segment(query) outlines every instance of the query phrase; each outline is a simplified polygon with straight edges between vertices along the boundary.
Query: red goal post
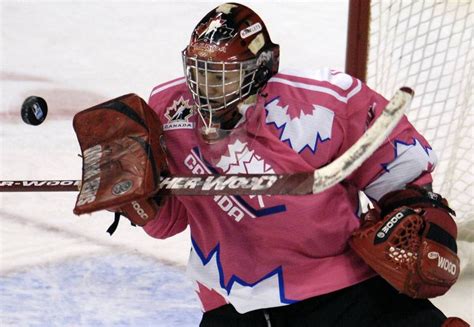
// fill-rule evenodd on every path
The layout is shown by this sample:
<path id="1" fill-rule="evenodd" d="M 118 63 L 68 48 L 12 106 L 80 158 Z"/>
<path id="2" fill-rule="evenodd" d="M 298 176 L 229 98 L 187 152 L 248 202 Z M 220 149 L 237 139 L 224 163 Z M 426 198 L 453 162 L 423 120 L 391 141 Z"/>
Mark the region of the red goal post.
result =
<path id="1" fill-rule="evenodd" d="M 350 0 L 349 5 L 348 27 L 347 34 L 346 57 L 345 65 L 347 74 L 356 77 L 365 82 L 366 80 L 367 59 L 368 49 L 369 30 L 370 10 L 370 0 Z"/>
<path id="2" fill-rule="evenodd" d="M 460 226 L 461 238 L 474 240 L 474 197 L 473 110 L 472 92 L 474 88 L 471 77 L 474 73 L 473 55 L 474 23 L 474 1 L 469 0 L 419 1 L 379 0 L 350 0 L 349 11 L 346 56 L 346 72 L 360 79 L 385 96 L 389 96 L 398 85 L 405 85 L 415 90 L 415 97 L 407 116 L 415 127 L 427 138 L 439 158 L 434 174 L 434 190 L 447 198 L 457 213 L 457 220 Z"/>

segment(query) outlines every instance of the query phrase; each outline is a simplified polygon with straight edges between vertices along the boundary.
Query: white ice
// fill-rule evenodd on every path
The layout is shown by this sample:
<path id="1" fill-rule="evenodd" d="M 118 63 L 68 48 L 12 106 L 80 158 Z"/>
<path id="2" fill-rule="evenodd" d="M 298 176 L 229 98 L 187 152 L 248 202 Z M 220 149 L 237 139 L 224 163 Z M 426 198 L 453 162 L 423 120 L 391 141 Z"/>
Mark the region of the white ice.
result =
<path id="1" fill-rule="evenodd" d="M 152 87 L 182 74 L 180 52 L 188 42 L 191 31 L 200 18 L 221 2 L 150 1 L 22 1 L 0 0 L 0 180 L 31 179 L 79 179 L 81 168 L 78 145 L 72 129 L 71 117 L 75 112 L 126 93 L 136 93 L 146 99 Z M 112 238 L 104 232 L 112 221 L 112 214 L 103 212 L 79 217 L 72 214 L 76 193 L 0 193 L 0 325 L 5 326 L 197 326 L 201 312 L 192 285 L 185 279 L 184 272 L 190 246 L 188 231 L 165 241 L 150 238 L 142 231 L 122 221 Z M 273 40 L 281 45 L 281 66 L 294 68 L 327 67 L 344 70 L 347 1 L 242 1 L 260 14 L 271 32 Z M 474 324 L 473 279 L 465 272 L 459 283 L 445 296 L 434 301 L 448 315 L 458 315 Z M 19 107 L 27 95 L 40 95 L 49 102 L 49 117 L 40 127 L 24 125 L 19 115 Z M 471 247 L 461 247 L 463 257 L 472 256 Z"/>

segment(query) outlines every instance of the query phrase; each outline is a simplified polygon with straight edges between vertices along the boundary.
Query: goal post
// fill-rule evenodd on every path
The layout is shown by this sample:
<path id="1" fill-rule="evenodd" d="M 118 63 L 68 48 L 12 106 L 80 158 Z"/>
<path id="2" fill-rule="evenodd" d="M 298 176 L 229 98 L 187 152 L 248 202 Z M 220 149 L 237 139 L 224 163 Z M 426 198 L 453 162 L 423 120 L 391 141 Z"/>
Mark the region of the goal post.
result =
<path id="1" fill-rule="evenodd" d="M 346 73 L 359 79 L 365 82 L 366 81 L 367 61 L 369 33 L 370 13 L 370 0 L 349 0 L 349 10 L 347 36 L 346 55 L 346 59 L 345 63 L 346 69 Z"/>
<path id="2" fill-rule="evenodd" d="M 410 121 L 420 133 L 426 137 L 437 155 L 438 161 L 434 174 L 434 190 L 447 198 L 455 211 L 462 235 L 473 233 L 462 229 L 473 225 L 474 217 L 474 181 L 473 124 L 472 77 L 474 73 L 473 59 L 474 19 L 474 1 L 469 0 L 417 1 L 383 0 L 350 0 L 346 55 L 346 72 L 364 81 L 372 88 L 387 97 L 400 85 L 405 85 L 415 90 L 415 97 L 407 114 Z"/>

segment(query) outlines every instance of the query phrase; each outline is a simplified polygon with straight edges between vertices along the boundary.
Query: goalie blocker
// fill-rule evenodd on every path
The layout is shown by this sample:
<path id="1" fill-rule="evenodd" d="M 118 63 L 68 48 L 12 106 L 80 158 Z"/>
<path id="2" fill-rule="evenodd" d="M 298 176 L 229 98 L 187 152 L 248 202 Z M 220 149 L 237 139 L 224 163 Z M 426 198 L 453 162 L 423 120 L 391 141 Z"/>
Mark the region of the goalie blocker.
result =
<path id="1" fill-rule="evenodd" d="M 400 292 L 414 298 L 431 298 L 445 294 L 456 281 L 460 272 L 460 263 L 456 247 L 457 227 L 450 214 L 455 214 L 453 210 L 448 207 L 447 201 L 437 194 L 416 186 L 408 186 L 407 189 L 391 192 L 380 199 L 375 208 L 370 210 L 363 216 L 360 229 L 354 232 L 349 243 L 353 250 L 374 270 Z"/>
<path id="2" fill-rule="evenodd" d="M 73 125 L 81 148 L 83 163 L 81 188 L 77 198 L 74 213 L 79 215 L 105 209 L 123 214 L 135 224 L 143 226 L 155 216 L 158 209 L 159 199 L 153 196 L 158 188 L 159 178 L 166 169 L 166 156 L 160 145 L 161 126 L 156 115 L 140 97 L 134 94 L 128 94 L 82 111 L 75 115 Z"/>

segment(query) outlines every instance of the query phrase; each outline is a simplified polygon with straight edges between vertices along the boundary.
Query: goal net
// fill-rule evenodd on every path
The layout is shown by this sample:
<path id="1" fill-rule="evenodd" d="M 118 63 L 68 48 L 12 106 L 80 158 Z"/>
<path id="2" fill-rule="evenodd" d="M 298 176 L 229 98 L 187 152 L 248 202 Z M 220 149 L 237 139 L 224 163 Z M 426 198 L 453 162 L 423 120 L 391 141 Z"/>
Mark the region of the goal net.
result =
<path id="1" fill-rule="evenodd" d="M 368 85 L 386 97 L 393 93 L 399 86 L 409 86 L 415 90 L 415 97 L 407 115 L 411 122 L 428 140 L 438 156 L 438 163 L 434 173 L 434 190 L 446 197 L 457 214 L 456 218 L 459 226 L 459 239 L 474 241 L 473 170 L 474 170 L 472 93 L 473 59 L 474 0 L 414 1 L 386 0 L 351 0 L 350 4 L 346 69 L 348 73 L 366 81 Z"/>

